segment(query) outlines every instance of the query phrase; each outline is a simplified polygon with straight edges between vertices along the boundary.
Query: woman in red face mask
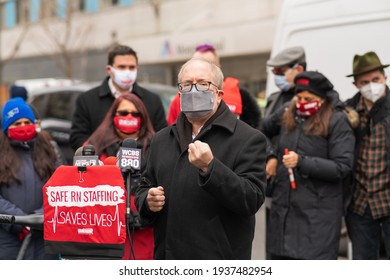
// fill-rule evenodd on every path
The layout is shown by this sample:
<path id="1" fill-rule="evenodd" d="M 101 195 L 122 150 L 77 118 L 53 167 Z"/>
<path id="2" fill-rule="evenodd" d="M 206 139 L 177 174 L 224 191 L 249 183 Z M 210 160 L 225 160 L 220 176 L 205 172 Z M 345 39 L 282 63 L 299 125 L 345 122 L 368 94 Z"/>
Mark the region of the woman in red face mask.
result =
<path id="1" fill-rule="evenodd" d="M 58 165 L 56 154 L 48 138 L 36 132 L 34 115 L 30 107 L 26 104 L 22 98 L 11 98 L 4 106 L 2 113 L 2 132 L 0 136 L 0 214 L 15 215 L 42 214 L 43 199 L 42 192 L 42 188 L 46 181 L 52 174 Z M 0 226 L 0 259 L 16 259 L 19 250 L 23 240 L 28 233 L 29 229 L 20 225 L 3 225 Z M 44 242 L 42 233 L 36 233 L 35 231 L 31 242 L 25 255 L 25 259 L 58 259 L 58 256 L 44 254 Z"/>
<path id="2" fill-rule="evenodd" d="M 271 131 L 280 131 L 280 137 L 277 149 L 278 153 L 278 165 L 267 229 L 267 251 L 272 259 L 337 259 L 338 255 L 339 241 L 344 208 L 343 199 L 343 184 L 352 171 L 355 139 L 351 126 L 342 110 L 342 104 L 328 79 L 319 72 L 309 71 L 298 74 L 294 79 L 296 95 L 288 106 L 270 118 L 264 125 Z"/>
<path id="3" fill-rule="evenodd" d="M 148 148 L 151 140 L 155 133 L 145 106 L 141 100 L 134 94 L 131 93 L 127 94 L 123 94 L 114 101 L 105 118 L 101 124 L 88 140 L 87 144 L 94 145 L 100 160 L 104 161 L 107 156 L 116 156 L 117 152 L 121 146 L 124 139 L 129 138 L 135 139 L 137 144 L 137 148 L 141 149 L 141 172 L 145 167 Z M 145 225 L 141 222 L 142 227 L 128 226 L 129 230 L 125 246 L 125 251 L 123 259 L 135 259 L 140 260 L 153 259 L 154 243 L 153 228 Z M 137 218 L 137 212 L 134 203 L 134 190 L 139 182 L 139 180 L 132 180 L 131 207 L 133 213 Z"/>

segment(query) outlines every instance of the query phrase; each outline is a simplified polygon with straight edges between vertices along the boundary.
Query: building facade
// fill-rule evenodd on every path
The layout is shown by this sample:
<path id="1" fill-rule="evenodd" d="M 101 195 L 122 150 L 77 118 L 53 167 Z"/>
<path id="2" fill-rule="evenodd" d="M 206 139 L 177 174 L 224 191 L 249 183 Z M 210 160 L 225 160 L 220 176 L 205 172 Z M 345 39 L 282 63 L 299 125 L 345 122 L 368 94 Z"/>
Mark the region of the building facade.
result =
<path id="1" fill-rule="evenodd" d="M 242 85 L 248 88 L 254 95 L 264 88 L 266 77 L 266 61 L 270 56 L 277 16 L 282 0 L 103 0 L 0 0 L 0 54 L 1 62 L 0 83 L 7 85 L 18 79 L 26 79 L 55 77 L 80 79 L 90 81 L 101 80 L 105 75 L 106 56 L 107 50 L 114 42 L 128 45 L 135 49 L 139 57 L 140 66 L 139 79 L 145 82 L 155 82 L 174 85 L 179 68 L 191 55 L 198 44 L 208 43 L 214 45 L 220 54 L 222 67 L 225 74 L 240 79 Z"/>

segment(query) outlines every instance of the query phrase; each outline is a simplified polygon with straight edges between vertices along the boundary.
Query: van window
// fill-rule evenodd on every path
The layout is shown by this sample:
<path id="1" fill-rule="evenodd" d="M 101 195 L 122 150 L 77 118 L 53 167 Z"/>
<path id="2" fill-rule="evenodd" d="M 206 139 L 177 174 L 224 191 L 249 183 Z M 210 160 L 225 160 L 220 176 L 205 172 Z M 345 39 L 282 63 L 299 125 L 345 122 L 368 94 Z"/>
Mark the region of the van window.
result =
<path id="1" fill-rule="evenodd" d="M 71 117 L 70 112 L 74 110 L 71 107 L 73 106 L 72 102 L 72 98 L 73 96 L 72 92 L 60 92 L 62 93 L 57 93 L 49 94 L 48 97 L 47 108 L 47 112 L 45 118 L 54 118 L 58 119 L 69 120 L 69 122 Z"/>
<path id="2" fill-rule="evenodd" d="M 44 95 L 38 95 L 40 96 L 36 96 L 31 103 L 34 108 L 36 108 L 40 116 L 40 118 L 44 118 L 46 114 L 46 96 Z"/>

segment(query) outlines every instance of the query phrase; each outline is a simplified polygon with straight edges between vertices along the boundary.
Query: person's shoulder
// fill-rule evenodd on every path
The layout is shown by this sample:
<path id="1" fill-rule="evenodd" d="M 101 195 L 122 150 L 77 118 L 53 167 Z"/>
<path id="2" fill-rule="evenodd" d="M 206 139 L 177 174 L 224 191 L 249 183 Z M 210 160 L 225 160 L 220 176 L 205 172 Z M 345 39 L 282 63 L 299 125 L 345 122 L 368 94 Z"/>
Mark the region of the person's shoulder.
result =
<path id="1" fill-rule="evenodd" d="M 159 95 L 156 93 L 142 86 L 141 86 L 137 83 L 136 82 L 133 86 L 133 92 L 137 94 L 142 100 L 147 99 L 160 99 Z"/>
<path id="2" fill-rule="evenodd" d="M 275 99 L 279 96 L 280 96 L 282 92 L 280 91 L 276 91 L 272 93 L 268 96 L 267 100 L 271 100 Z"/>
<path id="3" fill-rule="evenodd" d="M 99 84 L 84 92 L 84 95 L 89 95 L 98 93 L 102 87 L 102 84 Z"/>
<path id="4" fill-rule="evenodd" d="M 264 137 L 264 135 L 260 130 L 253 127 L 241 120 L 237 120 L 236 133 L 244 138 L 249 137 L 253 135 L 254 136 L 258 135 L 260 137 Z"/>
<path id="5" fill-rule="evenodd" d="M 354 107 L 356 107 L 359 101 L 361 96 L 360 92 L 358 92 L 350 98 L 344 101 L 346 102 L 343 102 L 347 105 Z"/>
<path id="6" fill-rule="evenodd" d="M 96 98 L 99 96 L 101 91 L 105 89 L 105 84 L 104 86 L 105 81 L 104 81 L 100 84 L 96 85 L 93 87 L 80 94 L 78 98 L 82 100 L 87 100 L 91 99 Z M 107 86 L 108 88 L 108 84 L 107 82 Z"/>
<path id="7" fill-rule="evenodd" d="M 172 138 L 172 130 L 177 128 L 176 127 L 172 125 L 163 128 L 156 132 L 154 136 L 152 137 L 151 142 L 152 143 L 160 143 L 165 141 L 169 141 L 166 139 L 170 139 L 171 136 Z"/>
<path id="8" fill-rule="evenodd" d="M 239 89 L 241 96 L 246 97 L 251 97 L 251 98 L 253 97 L 247 88 L 243 87 L 239 87 Z"/>
<path id="9" fill-rule="evenodd" d="M 330 120 L 329 122 L 329 126 L 331 130 L 335 127 L 346 126 L 348 126 L 352 128 L 356 127 L 359 121 L 359 117 L 356 111 L 350 112 L 347 111 L 343 109 L 337 109 L 335 110 L 334 110 Z"/>

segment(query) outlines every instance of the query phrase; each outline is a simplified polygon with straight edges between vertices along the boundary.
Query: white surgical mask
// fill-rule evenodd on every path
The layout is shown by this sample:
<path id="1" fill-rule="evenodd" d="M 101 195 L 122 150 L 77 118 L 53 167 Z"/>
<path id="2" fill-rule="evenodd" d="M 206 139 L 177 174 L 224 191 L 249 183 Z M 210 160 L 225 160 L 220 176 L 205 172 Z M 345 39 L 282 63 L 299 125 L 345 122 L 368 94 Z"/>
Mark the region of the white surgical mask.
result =
<path id="1" fill-rule="evenodd" d="M 134 83 L 137 77 L 137 70 L 129 71 L 131 70 L 118 70 L 111 66 L 110 67 L 111 70 L 114 74 L 113 81 L 114 81 L 116 85 L 123 89 L 129 89 Z"/>
<path id="2" fill-rule="evenodd" d="M 360 88 L 360 91 L 363 97 L 369 100 L 374 103 L 381 97 L 382 97 L 385 91 L 385 84 L 381 83 L 376 83 L 370 82 L 372 83 L 367 84 Z"/>
<path id="3" fill-rule="evenodd" d="M 282 91 L 287 91 L 293 86 L 285 79 L 287 78 L 283 75 L 275 75 L 274 77 L 274 81 L 277 87 Z"/>

